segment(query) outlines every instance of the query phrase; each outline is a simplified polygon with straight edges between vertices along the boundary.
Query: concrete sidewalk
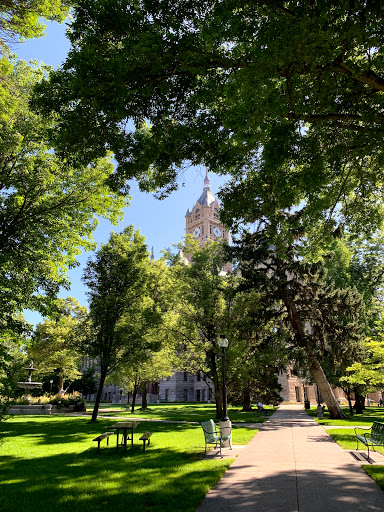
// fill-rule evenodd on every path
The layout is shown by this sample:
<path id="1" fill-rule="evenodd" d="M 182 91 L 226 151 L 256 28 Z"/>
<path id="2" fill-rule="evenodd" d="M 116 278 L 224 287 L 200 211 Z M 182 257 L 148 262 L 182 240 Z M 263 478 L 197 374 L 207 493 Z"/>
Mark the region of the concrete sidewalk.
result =
<path id="1" fill-rule="evenodd" d="M 216 486 L 209 492 L 197 512 L 230 512 L 234 511 L 281 512 L 384 512 L 384 493 L 372 479 L 368 477 L 360 466 L 363 462 L 358 462 L 349 451 L 343 449 L 333 441 L 323 429 L 303 411 L 301 406 L 289 405 L 280 407 L 272 417 L 261 427 L 259 432 L 239 454 L 237 458 Z M 372 458 L 384 465 L 384 458 L 373 453 Z"/>

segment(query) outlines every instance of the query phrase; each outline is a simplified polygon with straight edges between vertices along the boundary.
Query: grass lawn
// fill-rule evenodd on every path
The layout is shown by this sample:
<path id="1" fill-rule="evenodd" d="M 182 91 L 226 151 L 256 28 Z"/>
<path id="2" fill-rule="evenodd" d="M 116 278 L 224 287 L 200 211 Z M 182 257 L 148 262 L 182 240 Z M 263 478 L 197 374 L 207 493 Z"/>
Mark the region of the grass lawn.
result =
<path id="1" fill-rule="evenodd" d="M 136 406 L 134 413 L 128 412 L 123 404 L 101 404 L 98 415 L 100 416 L 133 417 L 142 419 L 177 420 L 201 422 L 210 419 L 215 419 L 216 413 L 215 404 L 191 403 L 161 403 L 159 404 L 149 404 L 148 409 L 141 409 L 141 406 Z M 244 412 L 238 407 L 234 407 L 228 406 L 228 414 L 232 422 L 237 422 L 262 423 L 269 418 L 257 412 L 257 405 L 254 410 L 249 412 Z M 92 415 L 93 406 L 90 402 L 87 406 L 87 414 Z M 271 416 L 276 409 L 266 407 Z"/>
<path id="2" fill-rule="evenodd" d="M 384 422 L 384 407 L 372 407 L 366 407 L 364 414 L 360 414 L 352 416 L 350 416 L 349 409 L 348 407 L 342 407 L 342 410 L 346 416 L 346 419 L 341 420 L 339 419 L 330 419 L 329 414 L 327 410 L 325 411 L 323 419 L 316 418 L 316 408 L 312 408 L 306 412 L 316 420 L 318 424 L 323 425 L 346 426 L 371 426 L 374 421 Z"/>
<path id="3" fill-rule="evenodd" d="M 342 448 L 350 450 L 356 450 L 356 441 L 354 429 L 332 429 L 327 431 L 328 433 Z M 367 465 L 362 465 L 363 469 L 380 485 L 380 487 L 384 489 L 384 465 L 377 466 Z M 375 447 L 375 450 L 384 455 L 384 447 Z M 363 445 L 359 442 L 359 448 L 364 449 Z M 374 455 L 371 456 L 374 458 Z"/>
<path id="4" fill-rule="evenodd" d="M 96 444 L 92 439 L 109 428 L 114 420 L 103 418 L 92 424 L 87 417 L 51 416 L 15 416 L 0 424 L 0 511 L 13 512 L 95 512 L 109 510 L 119 511 L 130 510 L 135 512 L 148 511 L 194 511 L 210 488 L 219 480 L 233 459 L 204 459 L 204 437 L 200 426 L 188 424 L 167 424 L 159 422 L 141 422 L 135 431 L 133 448 L 124 453 L 123 446 L 115 453 L 116 436 L 111 436 L 109 448 L 103 440 L 99 455 Z M 258 430 L 233 427 L 233 444 L 246 444 Z M 144 431 L 153 431 L 150 447 L 143 453 L 142 442 L 138 439 Z"/>

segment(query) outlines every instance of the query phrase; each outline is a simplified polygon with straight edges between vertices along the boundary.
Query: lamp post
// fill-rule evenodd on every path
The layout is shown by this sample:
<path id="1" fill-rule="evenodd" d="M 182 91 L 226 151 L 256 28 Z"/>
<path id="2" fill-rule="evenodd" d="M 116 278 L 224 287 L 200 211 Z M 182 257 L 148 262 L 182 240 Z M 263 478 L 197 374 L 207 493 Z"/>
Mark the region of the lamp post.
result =
<path id="1" fill-rule="evenodd" d="M 218 342 L 219 347 L 222 349 L 222 372 L 223 386 L 222 384 L 223 390 L 223 416 L 221 421 L 230 421 L 227 412 L 227 399 L 226 376 L 226 349 L 228 346 L 228 339 L 224 335 L 220 335 Z"/>

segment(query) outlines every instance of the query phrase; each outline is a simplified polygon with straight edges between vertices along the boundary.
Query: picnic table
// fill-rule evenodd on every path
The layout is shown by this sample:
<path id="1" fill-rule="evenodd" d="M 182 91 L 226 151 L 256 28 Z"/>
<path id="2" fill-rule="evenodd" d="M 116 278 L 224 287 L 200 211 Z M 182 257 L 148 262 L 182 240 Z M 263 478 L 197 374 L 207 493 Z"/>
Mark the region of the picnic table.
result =
<path id="1" fill-rule="evenodd" d="M 125 450 L 126 453 L 127 449 L 127 440 L 131 440 L 131 445 L 133 448 L 133 433 L 138 424 L 138 422 L 128 421 L 130 422 L 118 422 L 114 424 L 109 428 L 114 429 L 116 429 L 117 433 L 117 438 L 116 451 L 118 451 L 119 443 L 119 437 L 120 431 L 122 431 L 123 439 Z M 130 431 L 130 436 L 129 438 L 128 431 Z"/>

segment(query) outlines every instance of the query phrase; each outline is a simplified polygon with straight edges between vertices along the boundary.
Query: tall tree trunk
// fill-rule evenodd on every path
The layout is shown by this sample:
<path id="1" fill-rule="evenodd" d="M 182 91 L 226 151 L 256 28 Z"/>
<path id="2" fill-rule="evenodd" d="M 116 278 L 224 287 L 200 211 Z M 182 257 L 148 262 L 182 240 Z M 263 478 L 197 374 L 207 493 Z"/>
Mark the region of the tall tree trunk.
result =
<path id="1" fill-rule="evenodd" d="M 147 397 L 147 383 L 143 384 L 141 388 L 142 398 L 142 409 L 146 409 L 148 408 Z"/>
<path id="2" fill-rule="evenodd" d="M 250 411 L 252 410 L 251 403 L 251 395 L 250 390 L 248 385 L 247 387 L 243 389 L 243 406 L 242 411 Z"/>
<path id="3" fill-rule="evenodd" d="M 101 402 L 102 390 L 103 389 L 106 377 L 106 370 L 101 369 L 99 385 L 97 393 L 94 407 L 92 415 L 91 422 L 95 422 L 97 419 L 98 412 L 100 403 Z"/>
<path id="4" fill-rule="evenodd" d="M 222 390 L 222 387 L 219 382 L 217 370 L 216 357 L 215 353 L 212 350 L 210 356 L 211 362 L 211 366 L 213 374 L 213 379 L 215 391 L 215 397 L 216 415 L 216 419 L 221 419 L 223 414 Z"/>
<path id="5" fill-rule="evenodd" d="M 345 418 L 345 416 L 341 409 L 341 408 L 335 397 L 331 387 L 319 362 L 316 356 L 311 347 L 307 343 L 307 351 L 311 361 L 310 368 L 313 377 L 327 406 L 329 413 L 330 418 L 335 419 L 341 419 Z"/>
<path id="6" fill-rule="evenodd" d="M 311 325 L 307 322 L 305 328 L 293 298 L 285 293 L 281 293 L 282 299 L 286 307 L 288 314 L 288 318 L 295 335 L 297 341 L 299 345 L 305 348 L 310 359 L 310 370 L 329 411 L 330 418 L 344 419 L 345 417 L 336 399 L 328 381 L 315 353 L 307 339 L 307 333 L 312 331 Z"/>

